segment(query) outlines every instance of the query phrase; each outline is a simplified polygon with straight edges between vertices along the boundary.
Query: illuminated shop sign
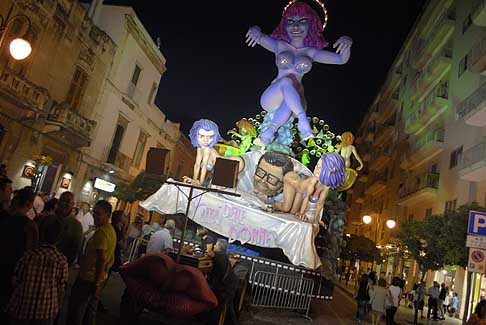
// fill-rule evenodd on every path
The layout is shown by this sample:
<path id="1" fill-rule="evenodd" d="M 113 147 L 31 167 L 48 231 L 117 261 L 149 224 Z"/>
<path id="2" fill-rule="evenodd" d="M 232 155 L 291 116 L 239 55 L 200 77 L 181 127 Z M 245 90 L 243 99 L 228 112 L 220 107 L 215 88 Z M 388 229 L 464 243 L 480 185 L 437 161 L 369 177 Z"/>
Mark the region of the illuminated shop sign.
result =
<path id="1" fill-rule="evenodd" d="M 115 189 L 116 185 L 112 183 L 102 179 L 98 178 L 96 178 L 93 187 L 100 190 L 101 190 L 105 192 L 109 192 L 110 193 L 115 191 Z"/>

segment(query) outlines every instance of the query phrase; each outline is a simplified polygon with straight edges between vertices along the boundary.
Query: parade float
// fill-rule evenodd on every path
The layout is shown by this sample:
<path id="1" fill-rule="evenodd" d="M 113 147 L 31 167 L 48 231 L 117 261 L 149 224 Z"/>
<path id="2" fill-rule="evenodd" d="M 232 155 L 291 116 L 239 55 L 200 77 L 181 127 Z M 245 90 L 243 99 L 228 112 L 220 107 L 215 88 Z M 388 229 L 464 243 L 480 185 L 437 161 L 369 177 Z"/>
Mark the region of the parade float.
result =
<path id="1" fill-rule="evenodd" d="M 311 70 L 313 63 L 332 64 L 346 64 L 350 57 L 352 41 L 347 35 L 340 38 L 332 45 L 333 50 L 323 50 L 328 44 L 321 35 L 328 19 L 324 3 L 315 0 L 316 8 L 322 9 L 323 19 L 308 3 L 292 0 L 284 8 L 281 20 L 271 35 L 264 34 L 259 27 L 251 27 L 246 36 L 246 43 L 251 47 L 258 45 L 275 54 L 278 74 L 263 92 L 260 103 L 263 110 L 254 117 L 241 119 L 236 122 L 236 128 L 227 132 L 230 139 L 222 139 L 217 123 L 206 119 L 196 120 L 188 136 L 197 151 L 193 175 L 188 175 L 180 182 L 169 179 L 160 189 L 141 204 L 143 208 L 163 214 L 182 213 L 189 219 L 228 240 L 235 247 L 245 247 L 249 250 L 238 250 L 241 263 L 246 263 L 251 271 L 250 282 L 255 281 L 254 274 L 259 270 L 310 279 L 314 282 L 312 296 L 321 299 L 332 298 L 333 284 L 336 279 L 337 260 L 341 249 L 346 206 L 341 197 L 346 190 L 351 188 L 363 164 L 353 144 L 354 137 L 349 131 L 336 136 L 322 118 L 306 116 L 307 107 L 301 78 Z M 223 187 L 213 178 L 224 160 L 233 162 L 235 186 Z M 192 244 L 185 241 L 183 228 L 181 244 Z M 359 164 L 353 169 L 354 161 Z"/>

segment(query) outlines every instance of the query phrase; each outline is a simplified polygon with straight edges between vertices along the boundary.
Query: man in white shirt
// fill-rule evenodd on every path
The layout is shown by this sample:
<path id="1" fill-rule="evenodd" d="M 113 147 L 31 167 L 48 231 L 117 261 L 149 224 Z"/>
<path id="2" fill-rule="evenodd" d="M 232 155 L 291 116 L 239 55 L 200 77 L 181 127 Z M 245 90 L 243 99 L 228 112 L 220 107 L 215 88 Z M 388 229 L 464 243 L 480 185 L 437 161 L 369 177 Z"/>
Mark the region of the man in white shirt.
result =
<path id="1" fill-rule="evenodd" d="M 164 253 L 162 254 L 168 253 L 169 250 L 173 248 L 173 242 L 172 235 L 175 230 L 175 224 L 174 220 L 170 219 L 165 222 L 165 228 L 159 230 L 152 234 L 149 241 L 147 245 L 146 254 L 160 253 Z"/>
<path id="2" fill-rule="evenodd" d="M 92 215 L 90 212 L 90 205 L 86 202 L 81 202 L 81 207 L 75 218 L 81 223 L 83 230 L 83 234 L 85 234 L 89 231 L 90 227 L 94 227 L 94 220 Z"/>

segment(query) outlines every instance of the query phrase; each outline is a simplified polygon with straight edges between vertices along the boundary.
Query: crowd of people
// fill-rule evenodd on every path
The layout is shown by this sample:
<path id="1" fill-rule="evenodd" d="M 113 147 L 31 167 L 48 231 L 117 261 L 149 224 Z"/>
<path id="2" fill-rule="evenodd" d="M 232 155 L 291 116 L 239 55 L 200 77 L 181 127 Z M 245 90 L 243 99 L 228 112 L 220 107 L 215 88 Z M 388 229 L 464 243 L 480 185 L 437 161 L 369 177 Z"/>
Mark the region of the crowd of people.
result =
<path id="1" fill-rule="evenodd" d="M 100 301 L 100 297 L 112 272 L 117 272 L 124 261 L 134 243 L 147 239 L 142 254 L 167 253 L 173 249 L 173 238 L 176 227 L 175 219 L 167 219 L 163 227 L 145 223 L 140 215 L 129 225 L 129 219 L 122 210 L 113 211 L 112 205 L 107 200 L 99 200 L 92 208 L 87 202 L 81 202 L 76 206 L 74 193 L 67 191 L 57 197 L 34 192 L 32 186 L 13 191 L 12 182 L 0 169 L 0 226 L 4 233 L 0 238 L 2 267 L 0 271 L 0 324 L 39 324 L 43 325 L 56 324 L 94 324 L 97 312 L 104 309 Z M 228 281 L 233 275 L 226 252 L 227 241 L 212 238 L 206 228 L 198 228 L 197 233 L 202 242 L 201 248 L 216 261 L 210 278 L 211 286 L 220 301 L 221 308 L 233 298 L 228 293 Z M 76 277 L 73 285 L 68 284 L 68 278 Z M 229 309 L 230 318 L 235 314 Z"/>
<path id="2" fill-rule="evenodd" d="M 81 204 L 79 212 L 75 211 L 74 193 L 65 191 L 57 199 L 37 194 L 29 186 L 13 192 L 11 180 L 4 176 L 0 180 L 0 197 L 1 203 L 0 224 L 5 234 L 0 239 L 2 243 L 1 296 L 1 324 L 53 324 L 58 321 L 65 299 L 69 299 L 68 305 L 67 324 L 82 324 L 84 320 L 94 319 L 100 295 L 108 278 L 110 270 L 115 269 L 120 265 L 120 249 L 124 238 L 123 231 L 126 218 L 121 210 L 112 213 L 112 205 L 104 200 L 97 201 L 91 214 L 88 203 Z M 76 269 L 78 274 L 69 298 L 65 296 L 68 274 Z M 36 200 L 42 200 L 42 204 L 36 204 Z"/>
<path id="3" fill-rule="evenodd" d="M 446 315 L 453 317 L 456 313 L 458 309 L 459 300 L 456 292 L 451 292 L 445 283 L 439 284 L 436 280 L 428 290 L 425 286 L 425 282 L 421 281 L 415 284 L 410 292 L 406 293 L 406 282 L 403 278 L 386 275 L 383 271 L 377 278 L 377 273 L 369 271 L 363 274 L 358 278 L 355 293 L 355 298 L 357 302 L 356 321 L 361 322 L 365 320 L 369 315 L 372 324 L 379 324 L 381 320 L 385 320 L 387 325 L 391 325 L 395 324 L 395 315 L 404 300 L 404 306 L 415 310 L 413 323 L 417 324 L 420 313 L 420 318 L 425 319 L 424 313 L 425 299 L 427 298 L 427 319 L 431 319 L 436 321 L 445 320 Z M 346 283 L 354 276 L 353 269 L 345 273 L 344 279 Z"/>

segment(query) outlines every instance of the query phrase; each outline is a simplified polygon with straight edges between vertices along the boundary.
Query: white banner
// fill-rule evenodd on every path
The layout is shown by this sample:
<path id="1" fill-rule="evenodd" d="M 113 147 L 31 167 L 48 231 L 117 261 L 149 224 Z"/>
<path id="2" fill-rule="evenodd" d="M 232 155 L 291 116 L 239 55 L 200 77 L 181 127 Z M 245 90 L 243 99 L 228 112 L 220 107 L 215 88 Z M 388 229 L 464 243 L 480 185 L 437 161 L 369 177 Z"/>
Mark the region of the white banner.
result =
<path id="1" fill-rule="evenodd" d="M 226 237 L 231 241 L 237 240 L 243 243 L 247 243 L 263 247 L 279 247 L 294 265 L 300 265 L 312 269 L 318 268 L 321 264 L 314 245 L 313 225 L 299 220 L 293 215 L 281 213 L 269 213 L 261 210 L 262 203 L 253 195 L 242 191 L 242 197 L 225 196 L 214 192 L 203 194 L 192 201 L 188 217 L 197 223 L 213 231 Z M 141 204 L 143 208 L 165 214 L 185 213 L 187 206 L 187 196 L 189 192 L 189 188 L 182 186 L 177 186 L 165 183 L 159 190 Z M 198 190 L 194 190 L 193 198 L 202 193 Z"/>

